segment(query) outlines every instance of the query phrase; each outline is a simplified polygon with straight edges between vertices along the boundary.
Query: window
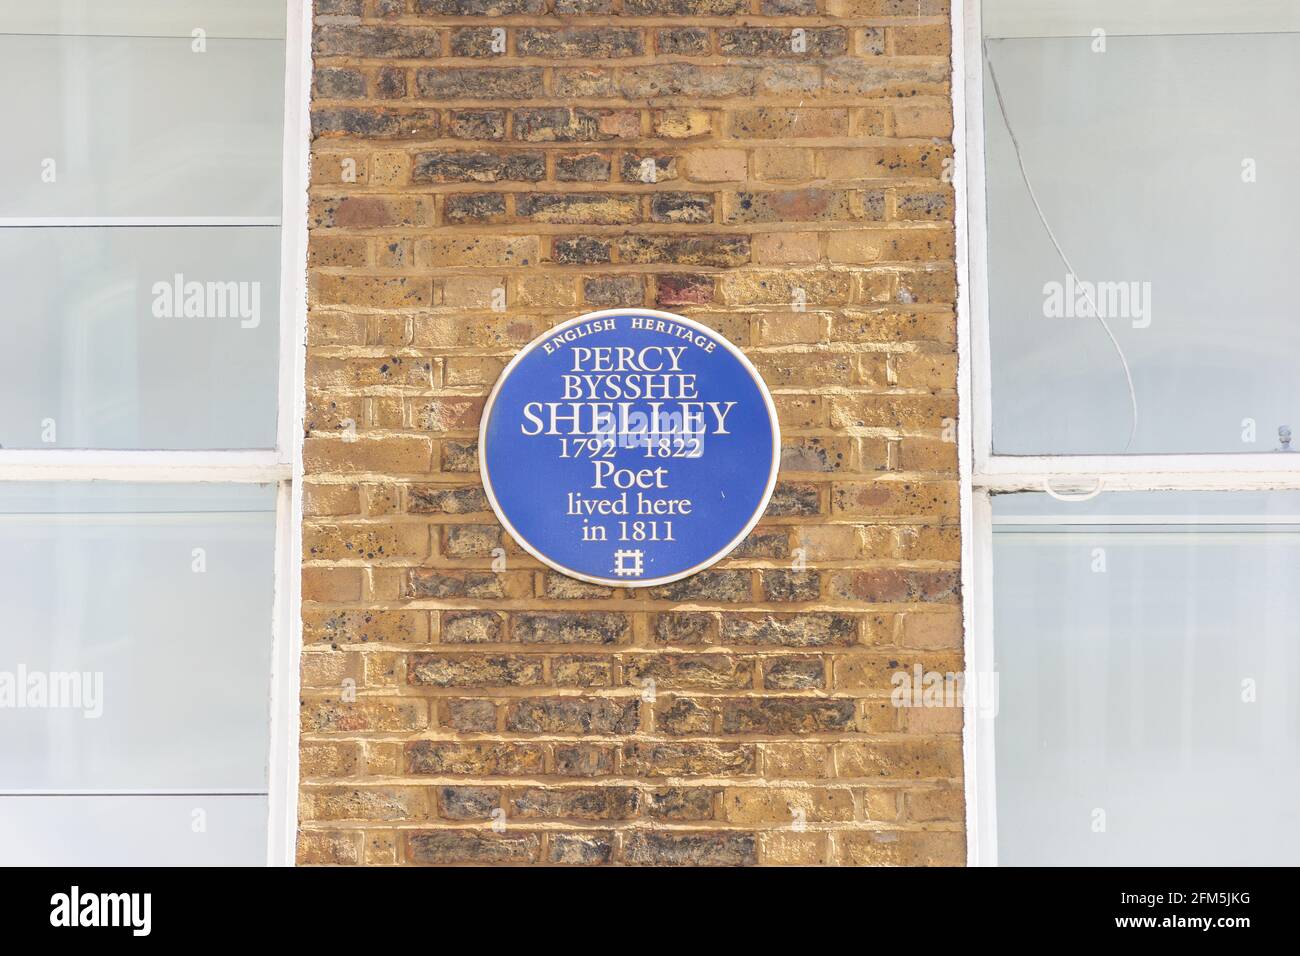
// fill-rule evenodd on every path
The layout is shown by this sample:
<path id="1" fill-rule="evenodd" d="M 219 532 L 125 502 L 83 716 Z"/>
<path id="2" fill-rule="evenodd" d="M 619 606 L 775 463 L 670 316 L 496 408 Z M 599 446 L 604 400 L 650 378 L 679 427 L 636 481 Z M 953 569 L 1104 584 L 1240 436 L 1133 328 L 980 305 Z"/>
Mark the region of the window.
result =
<path id="1" fill-rule="evenodd" d="M 1300 80 L 1300 6 L 1291 3 L 1229 4 L 1216 0 L 1075 0 L 1049 5 L 1025 0 L 971 0 L 962 6 L 959 106 L 967 115 L 957 189 L 963 211 L 963 453 L 970 495 L 965 539 L 968 668 L 997 674 L 998 706 L 967 706 L 970 862 L 1016 864 L 1270 864 L 1295 859 L 1300 828 L 1286 795 L 1300 782 L 1300 656 L 1294 639 L 1300 631 L 1300 457 L 1291 453 L 1291 429 L 1300 423 L 1300 387 L 1294 370 L 1300 339 L 1287 278 L 1300 244 L 1300 191 L 1287 169 L 1300 144 L 1300 128 L 1287 121 Z M 1209 824 L 1232 815 L 1231 840 Z"/>
<path id="2" fill-rule="evenodd" d="M 0 0 L 0 72 L 8 92 L 5 148 L 0 155 L 0 298 L 6 316 L 0 360 L 0 520 L 6 544 L 0 571 L 0 832 L 11 864 L 242 864 L 291 862 L 296 795 L 297 489 L 304 298 L 306 11 L 298 0 L 53 0 L 40 4 Z"/>

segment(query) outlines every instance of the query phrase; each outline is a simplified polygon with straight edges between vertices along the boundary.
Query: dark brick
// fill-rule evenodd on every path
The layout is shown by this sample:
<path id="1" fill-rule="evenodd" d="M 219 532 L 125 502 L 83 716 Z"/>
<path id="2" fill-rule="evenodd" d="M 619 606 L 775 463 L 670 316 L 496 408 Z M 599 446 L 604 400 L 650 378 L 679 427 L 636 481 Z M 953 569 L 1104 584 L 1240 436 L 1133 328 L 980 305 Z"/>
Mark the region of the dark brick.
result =
<path id="1" fill-rule="evenodd" d="M 477 473 L 479 469 L 478 460 L 478 444 L 476 440 L 465 441 L 445 440 L 440 443 L 442 447 L 441 462 L 443 471 L 453 473 Z"/>
<path id="2" fill-rule="evenodd" d="M 778 481 L 765 513 L 769 517 L 813 516 L 818 514 L 820 509 L 817 485 L 812 483 Z"/>
<path id="3" fill-rule="evenodd" d="M 318 56 L 390 57 L 428 59 L 440 56 L 441 50 L 440 30 L 426 27 L 384 26 L 368 24 L 364 25 L 333 25 L 317 26 L 313 33 L 313 48 Z"/>
<path id="4" fill-rule="evenodd" d="M 500 193 L 458 193 L 445 196 L 443 220 L 448 224 L 487 223 L 499 221 L 505 218 L 506 214 L 505 196 Z M 470 471 L 475 469 L 462 468 L 454 470 Z"/>
<path id="5" fill-rule="evenodd" d="M 762 0 L 760 9 L 764 16 L 784 16 L 788 15 L 807 16 L 815 16 L 817 12 L 816 0 Z"/>
<path id="6" fill-rule="evenodd" d="M 574 865 L 596 865 L 610 863 L 613 853 L 613 833 L 558 833 L 551 836 L 548 854 L 548 862 L 555 864 Z"/>
<path id="7" fill-rule="evenodd" d="M 701 612 L 667 612 L 656 615 L 654 622 L 654 630 L 656 642 L 662 644 L 694 645 L 711 643 L 717 638 L 717 631 L 714 615 Z"/>
<path id="8" fill-rule="evenodd" d="M 516 776 L 541 773 L 543 769 L 543 751 L 540 745 L 519 743 L 414 740 L 405 744 L 406 772 L 412 774 L 494 776 Z"/>
<path id="9" fill-rule="evenodd" d="M 441 632 L 439 636 L 440 643 L 451 644 L 472 644 L 500 642 L 504 631 L 503 616 L 485 611 L 443 611 L 441 618 Z"/>
<path id="10" fill-rule="evenodd" d="M 444 556 L 456 558 L 461 557 L 487 557 L 502 544 L 502 531 L 499 526 L 482 524 L 457 524 L 444 526 L 440 529 L 441 551 Z"/>
<path id="11" fill-rule="evenodd" d="M 446 514 L 463 515 L 489 511 L 490 507 L 485 492 L 478 486 L 461 486 L 413 485 L 408 488 L 407 511 L 414 514 Z"/>
<path id="12" fill-rule="evenodd" d="M 803 614 L 753 614 L 738 616 L 729 615 L 724 617 L 721 630 L 721 643 L 731 645 L 769 645 L 795 647 L 852 646 L 858 642 L 858 623 L 856 618 L 847 614 L 807 613 Z"/>
<path id="13" fill-rule="evenodd" d="M 663 223 L 708 223 L 713 221 L 713 198 L 711 194 L 703 193 L 668 192 L 657 192 L 652 195 L 651 206 L 651 217 L 653 221 Z"/>
<path id="14" fill-rule="evenodd" d="M 607 307 L 643 305 L 645 298 L 644 282 L 640 276 L 632 275 L 620 276 L 596 276 L 585 279 L 583 286 L 584 301 L 589 305 Z"/>
<path id="15" fill-rule="evenodd" d="M 749 262 L 751 255 L 750 238 L 745 236 L 709 235 L 650 235 L 638 234 L 619 237 L 615 242 L 620 261 L 624 263 L 694 265 L 716 267 L 732 267 Z"/>
<path id="16" fill-rule="evenodd" d="M 545 156 L 539 152 L 519 152 L 453 151 L 439 150 L 417 153 L 413 156 L 411 178 L 412 182 L 452 183 L 469 182 L 489 183 L 502 181 L 533 182 L 545 179 L 546 173 Z"/>
<path id="17" fill-rule="evenodd" d="M 495 32 L 503 28 L 481 27 L 466 27 L 453 30 L 451 36 L 451 47 L 452 55 L 460 57 L 491 57 L 502 56 L 505 52 L 504 43 L 499 41 Z"/>
<path id="18" fill-rule="evenodd" d="M 527 99 L 543 95 L 542 70 L 534 67 L 510 68 L 432 68 L 419 70 L 416 74 L 416 87 L 421 97 L 439 100 L 472 99 L 503 100 Z"/>
<path id="19" fill-rule="evenodd" d="M 784 559 L 790 556 L 789 537 L 784 530 L 764 529 L 759 528 L 751 532 L 732 553 L 733 558 L 761 558 Z"/>
<path id="20" fill-rule="evenodd" d="M 766 601 L 777 602 L 815 601 L 820 595 L 821 575 L 815 571 L 770 570 L 761 572 L 761 580 Z"/>
<path id="21" fill-rule="evenodd" d="M 613 588 L 581 581 L 556 572 L 546 572 L 543 584 L 538 593 L 543 597 L 558 599 L 593 599 L 611 596 L 614 592 Z"/>
<path id="22" fill-rule="evenodd" d="M 506 122 L 506 110 L 451 110 L 448 126 L 448 135 L 456 139 L 479 140 L 501 140 L 505 138 Z"/>
<path id="23" fill-rule="evenodd" d="M 707 55 L 710 51 L 710 31 L 702 28 L 671 28 L 658 30 L 656 36 L 656 46 L 660 53 L 674 55 Z"/>
<path id="24" fill-rule="evenodd" d="M 671 154 L 651 154 L 638 151 L 629 151 L 624 153 L 620 161 L 620 175 L 623 180 L 630 183 L 645 184 L 661 183 L 678 179 L 676 156 Z"/>
<path id="25" fill-rule="evenodd" d="M 640 135 L 639 118 L 636 111 L 554 107 L 515 109 L 512 115 L 513 139 L 530 142 L 594 142 L 628 138 Z"/>
<path id="26" fill-rule="evenodd" d="M 723 744 L 688 742 L 629 742 L 623 745 L 624 772 L 640 777 L 714 776 L 747 776 L 757 773 L 757 750 L 753 744 Z"/>
<path id="27" fill-rule="evenodd" d="M 371 138 L 420 137 L 435 137 L 441 125 L 437 110 L 397 110 L 385 108 L 362 109 L 358 108 L 328 108 L 311 110 L 312 136 L 345 135 Z"/>
<path id="28" fill-rule="evenodd" d="M 556 734 L 633 734 L 639 726 L 640 698 L 532 698 L 511 703 L 507 710 L 507 730 L 514 732 Z"/>
<path id="29" fill-rule="evenodd" d="M 614 747 L 606 745 L 573 744 L 575 745 L 556 745 L 554 752 L 555 758 L 555 773 L 562 776 L 587 778 L 610 775 L 614 768 Z"/>
<path id="30" fill-rule="evenodd" d="M 514 832 L 499 834 L 464 829 L 456 830 L 409 833 L 406 837 L 408 861 L 415 863 L 446 864 L 453 863 L 509 863 L 536 862 L 540 855 L 541 840 L 539 835 Z"/>
<path id="31" fill-rule="evenodd" d="M 763 28 L 751 27 L 719 30 L 719 48 L 722 55 L 744 57 L 826 57 L 843 55 L 847 49 L 847 32 L 842 28 L 801 28 L 804 45 L 803 51 L 795 51 L 795 30 L 788 28 Z"/>
<path id="32" fill-rule="evenodd" d="M 314 0 L 313 8 L 316 15 L 362 16 L 364 0 Z"/>
<path id="33" fill-rule="evenodd" d="M 659 654 L 629 658 L 624 665 L 624 679 L 631 686 L 640 686 L 647 681 L 653 681 L 658 688 L 702 688 L 741 689 L 754 686 L 754 667 L 751 661 L 735 659 L 724 654 Z"/>
<path id="34" fill-rule="evenodd" d="M 626 615 L 615 612 L 538 612 L 514 614 L 512 621 L 512 633 L 516 642 L 526 644 L 613 644 L 625 642 L 631 638 L 630 623 Z"/>
<path id="35" fill-rule="evenodd" d="M 641 30 L 603 26 L 596 28 L 569 28 L 563 29 L 521 28 L 516 33 L 516 52 L 521 56 L 556 58 L 583 58 L 590 59 L 617 58 L 640 55 L 645 51 Z"/>
<path id="36" fill-rule="evenodd" d="M 590 152 L 592 153 L 563 154 L 556 157 L 555 164 L 555 177 L 557 181 L 600 182 L 608 181 L 611 173 L 611 160 L 609 154 Z"/>
<path id="37" fill-rule="evenodd" d="M 612 663 L 608 658 L 582 657 L 565 655 L 551 658 L 551 673 L 552 683 L 558 687 L 607 687 L 612 685 Z"/>
<path id="38" fill-rule="evenodd" d="M 752 600 L 751 572 L 747 570 L 707 570 L 659 587 L 650 588 L 648 596 L 653 600 L 738 602 Z"/>
<path id="39" fill-rule="evenodd" d="M 649 818 L 680 821 L 685 820 L 696 821 L 714 819 L 714 804 L 717 790 L 701 788 L 666 787 L 647 791 L 644 797 L 644 813 Z"/>
<path id="40" fill-rule="evenodd" d="M 552 259 L 555 263 L 569 265 L 603 264 L 611 262 L 611 243 L 605 240 L 595 238 L 579 237 L 556 237 L 553 242 Z"/>
<path id="41" fill-rule="evenodd" d="M 655 725 L 657 730 L 665 734 L 676 736 L 687 735 L 703 735 L 713 733 L 713 712 L 708 708 L 689 698 L 679 697 L 660 702 L 655 709 Z"/>
<path id="42" fill-rule="evenodd" d="M 415 12 L 424 15 L 465 16 L 505 16 L 544 13 L 547 0 L 415 0 Z"/>
<path id="43" fill-rule="evenodd" d="M 632 195 L 613 193 L 521 193 L 516 196 L 515 207 L 517 217 L 535 222 L 561 224 L 628 224 L 637 222 L 640 217 L 638 198 Z"/>
<path id="44" fill-rule="evenodd" d="M 852 726 L 855 708 L 854 701 L 845 699 L 798 698 L 727 699 L 720 703 L 723 733 L 740 733 L 774 735 L 823 733 L 849 730 Z"/>
<path id="45" fill-rule="evenodd" d="M 479 819 L 490 819 L 493 810 L 500 808 L 501 800 L 501 792 L 499 788 L 491 787 L 446 786 L 438 789 L 439 815 L 446 819 L 460 820 Z"/>
<path id="46" fill-rule="evenodd" d="M 413 598 L 497 598 L 505 596 L 500 577 L 492 572 L 462 572 L 423 568 L 410 569 L 406 589 L 406 596 Z"/>
<path id="47" fill-rule="evenodd" d="M 656 277 L 656 304 L 661 305 L 704 305 L 713 302 L 715 292 L 713 277 L 697 275 L 663 274 Z"/>
<path id="48" fill-rule="evenodd" d="M 755 834 L 742 832 L 713 832 L 637 831 L 627 837 L 624 850 L 625 862 L 644 865 L 745 866 L 757 865 L 756 839 Z"/>
<path id="49" fill-rule="evenodd" d="M 769 689 L 784 690 L 817 690 L 825 688 L 825 671 L 823 659 L 814 657 L 806 658 L 784 657 L 767 659 L 764 663 L 764 687 Z"/>
<path id="50" fill-rule="evenodd" d="M 623 13 L 627 16 L 657 16 L 724 17 L 749 13 L 749 0 L 624 0 Z"/>
<path id="51" fill-rule="evenodd" d="M 640 802 L 640 792 L 631 787 L 531 788 L 513 793 L 508 798 L 508 817 L 530 819 L 624 820 L 636 816 Z"/>
<path id="52" fill-rule="evenodd" d="M 613 70 L 595 67 L 568 67 L 554 69 L 552 84 L 552 95 L 563 98 L 598 97 L 618 97 L 616 75 Z M 621 111 L 626 114 L 627 131 L 624 136 L 634 135 L 631 129 L 634 114 L 630 111 Z"/>
<path id="53" fill-rule="evenodd" d="M 490 733 L 496 730 L 496 709 L 493 701 L 456 698 L 439 703 L 443 713 L 442 719 L 445 724 L 458 731 L 466 733 Z"/>
<path id="54" fill-rule="evenodd" d="M 358 99 L 365 97 L 365 78 L 359 70 L 333 67 L 323 67 L 315 69 L 313 80 L 316 95 L 323 98 L 344 99 Z"/>
<path id="55" fill-rule="evenodd" d="M 488 657 L 473 655 L 456 655 L 417 654 L 410 657 L 407 668 L 407 683 L 416 686 L 449 687 L 472 687 L 495 686 L 510 687 L 533 686 L 543 683 L 542 659 L 516 656 Z"/>
<path id="56" fill-rule="evenodd" d="M 376 71 L 374 81 L 374 92 L 376 97 L 383 99 L 399 99 L 406 96 L 407 90 L 406 72 L 402 69 L 385 67 Z"/>

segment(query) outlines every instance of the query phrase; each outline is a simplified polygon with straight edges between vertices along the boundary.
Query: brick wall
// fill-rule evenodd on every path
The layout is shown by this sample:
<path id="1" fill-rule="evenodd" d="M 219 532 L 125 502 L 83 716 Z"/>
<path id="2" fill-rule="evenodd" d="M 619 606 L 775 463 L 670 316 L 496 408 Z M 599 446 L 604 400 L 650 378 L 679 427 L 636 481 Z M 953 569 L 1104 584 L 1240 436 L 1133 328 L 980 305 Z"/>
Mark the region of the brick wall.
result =
<path id="1" fill-rule="evenodd" d="M 305 863 L 963 863 L 960 710 L 892 706 L 891 675 L 900 669 L 960 670 L 954 289 L 948 0 L 317 0 L 313 102 L 300 860 Z M 634 304 L 676 311 L 713 326 L 745 350 L 766 378 L 780 412 L 785 443 L 780 481 L 765 519 L 731 558 L 691 578 L 646 592 L 593 587 L 546 570 L 503 536 L 479 486 L 475 444 L 483 398 L 513 351 L 556 322 L 599 308 Z"/>

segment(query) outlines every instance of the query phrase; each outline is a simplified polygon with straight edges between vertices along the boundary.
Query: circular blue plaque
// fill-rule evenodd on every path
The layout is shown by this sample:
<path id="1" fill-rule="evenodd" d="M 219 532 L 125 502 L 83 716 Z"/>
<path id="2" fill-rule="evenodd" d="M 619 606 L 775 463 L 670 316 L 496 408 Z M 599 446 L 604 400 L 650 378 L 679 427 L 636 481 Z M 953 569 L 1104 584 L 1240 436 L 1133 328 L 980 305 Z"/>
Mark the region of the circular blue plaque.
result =
<path id="1" fill-rule="evenodd" d="M 480 427 L 480 467 L 488 501 L 505 528 L 524 549 L 555 570 L 587 582 L 628 587 L 659 585 L 685 577 L 720 560 L 745 538 L 764 512 L 776 482 L 780 444 L 776 411 L 766 385 L 741 351 L 714 330 L 685 317 L 647 309 L 617 309 L 589 313 L 556 326 L 526 346 L 506 367 L 487 401 Z"/>

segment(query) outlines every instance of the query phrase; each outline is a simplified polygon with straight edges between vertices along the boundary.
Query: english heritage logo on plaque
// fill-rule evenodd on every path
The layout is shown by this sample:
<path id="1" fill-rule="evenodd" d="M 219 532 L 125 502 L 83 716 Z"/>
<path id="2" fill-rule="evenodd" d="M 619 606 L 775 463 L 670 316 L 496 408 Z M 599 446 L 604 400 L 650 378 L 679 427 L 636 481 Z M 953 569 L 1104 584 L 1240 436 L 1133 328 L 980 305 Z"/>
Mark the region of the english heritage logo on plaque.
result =
<path id="1" fill-rule="evenodd" d="M 780 442 L 776 412 L 768 389 L 748 359 L 720 334 L 693 320 L 654 310 L 618 309 L 591 313 L 556 326 L 526 346 L 506 367 L 489 397 L 480 426 L 480 466 L 486 493 L 497 516 L 521 547 L 554 569 L 581 580 L 616 586 L 659 585 L 688 576 L 724 558 L 753 529 L 769 502 L 777 476 Z"/>

